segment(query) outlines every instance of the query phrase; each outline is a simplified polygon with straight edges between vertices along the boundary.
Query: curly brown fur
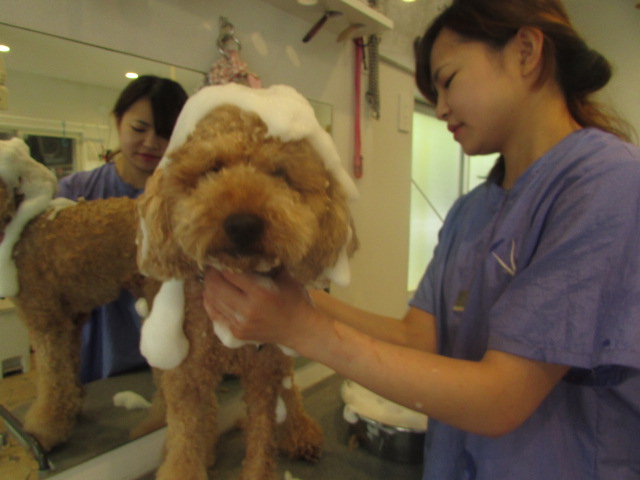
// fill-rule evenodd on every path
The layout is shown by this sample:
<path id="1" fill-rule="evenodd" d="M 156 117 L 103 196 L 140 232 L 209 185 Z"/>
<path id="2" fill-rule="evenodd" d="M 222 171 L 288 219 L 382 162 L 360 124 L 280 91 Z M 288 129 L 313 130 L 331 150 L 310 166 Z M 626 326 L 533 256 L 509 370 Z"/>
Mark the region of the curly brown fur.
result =
<path id="1" fill-rule="evenodd" d="M 26 414 L 25 429 L 34 435 L 47 450 L 68 439 L 82 404 L 83 391 L 78 379 L 81 328 L 93 308 L 116 299 L 122 287 L 127 287 L 136 295 L 151 299 L 158 287 L 157 281 L 143 280 L 138 271 L 136 261 L 135 235 L 137 223 L 134 201 L 127 198 L 80 202 L 73 206 L 40 214 L 27 225 L 13 251 L 14 259 L 18 268 L 19 292 L 12 300 L 20 317 L 27 326 L 37 365 L 37 398 Z M 6 195 L 6 186 L 0 182 L 0 219 L 5 215 L 11 216 L 16 202 L 2 200 Z"/>
<path id="2" fill-rule="evenodd" d="M 213 460 L 216 408 L 214 388 L 224 373 L 237 373 L 242 377 L 248 409 L 246 458 L 243 464 L 242 479 L 275 479 L 276 424 L 275 413 L 278 397 L 282 396 L 287 407 L 288 418 L 281 427 L 279 447 L 290 455 L 314 460 L 319 456 L 322 440 L 321 429 L 304 411 L 297 388 L 284 388 L 282 380 L 293 375 L 291 359 L 275 346 L 247 346 L 231 350 L 221 345 L 202 306 L 202 287 L 197 278 L 208 265 L 247 272 L 286 268 L 301 282 L 311 283 L 327 268 L 333 266 L 349 237 L 350 217 L 344 193 L 308 141 L 285 142 L 267 136 L 267 128 L 259 116 L 225 104 L 202 119 L 184 144 L 169 154 L 172 161 L 155 172 L 137 206 L 144 224 L 138 236 L 138 260 L 143 272 L 160 279 L 185 278 L 186 309 L 184 331 L 190 343 L 189 355 L 177 368 L 164 372 L 161 383 L 167 404 L 167 424 L 166 457 L 157 475 L 158 479 L 202 480 L 207 478 L 207 467 Z"/>

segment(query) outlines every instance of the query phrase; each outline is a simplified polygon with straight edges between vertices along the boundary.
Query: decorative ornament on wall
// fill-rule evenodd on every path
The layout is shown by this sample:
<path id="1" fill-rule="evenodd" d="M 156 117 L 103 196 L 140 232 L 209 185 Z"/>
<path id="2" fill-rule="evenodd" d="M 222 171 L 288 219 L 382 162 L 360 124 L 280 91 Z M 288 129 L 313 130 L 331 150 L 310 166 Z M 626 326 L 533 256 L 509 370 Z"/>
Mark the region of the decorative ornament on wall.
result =
<path id="1" fill-rule="evenodd" d="M 218 51 L 222 56 L 212 66 L 210 71 L 206 76 L 204 85 L 220 85 L 230 83 L 237 83 L 249 86 L 255 88 L 260 88 L 261 84 L 260 78 L 257 75 L 250 71 L 246 63 L 240 58 L 241 42 L 236 36 L 234 27 L 226 17 L 222 16 L 219 18 L 220 32 L 217 42 Z"/>

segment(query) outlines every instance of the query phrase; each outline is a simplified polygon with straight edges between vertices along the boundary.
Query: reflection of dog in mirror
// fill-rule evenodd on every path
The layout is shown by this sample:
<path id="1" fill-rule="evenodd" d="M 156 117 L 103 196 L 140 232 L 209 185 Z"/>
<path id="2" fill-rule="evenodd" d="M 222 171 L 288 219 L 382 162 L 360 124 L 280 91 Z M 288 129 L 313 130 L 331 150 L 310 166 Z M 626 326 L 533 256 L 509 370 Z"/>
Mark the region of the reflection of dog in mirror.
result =
<path id="1" fill-rule="evenodd" d="M 83 389 L 79 382 L 81 328 L 92 309 L 117 298 L 122 287 L 128 288 L 136 296 L 144 296 L 150 302 L 159 284 L 140 275 L 137 268 L 135 238 L 138 225 L 134 199 L 116 198 L 75 203 L 64 199 L 51 200 L 58 185 L 55 175 L 31 157 L 27 145 L 19 138 L 0 142 L 0 295 L 10 297 L 21 319 L 27 327 L 37 366 L 37 396 L 26 415 L 24 429 L 35 436 L 46 451 L 69 438 L 82 405 Z"/>
<path id="2" fill-rule="evenodd" d="M 37 397 L 26 414 L 24 429 L 34 435 L 43 447 L 48 450 L 69 438 L 82 405 L 83 391 L 78 379 L 80 356 L 80 331 L 91 309 L 117 298 L 122 287 L 128 287 L 135 296 L 143 296 L 145 284 L 149 290 L 146 298 L 151 301 L 154 290 L 150 281 L 142 282 L 136 264 L 135 233 L 137 226 L 134 200 L 126 198 L 80 202 L 53 214 L 49 211 L 39 214 L 27 225 L 13 251 L 13 257 L 18 270 L 19 292 L 12 299 L 21 320 L 26 324 L 37 367 Z M 2 202 L 3 214 L 13 211 L 12 202 Z M 0 198 L 6 194 L 6 185 L 0 181 Z"/>
<path id="3" fill-rule="evenodd" d="M 166 310 L 152 311 L 143 328 L 143 348 L 152 364 L 167 362 L 160 382 L 167 408 L 166 457 L 156 476 L 160 479 L 207 479 L 207 467 L 213 464 L 217 407 L 214 389 L 225 372 L 241 376 L 247 408 L 246 449 L 242 479 L 275 479 L 275 455 L 278 447 L 292 456 L 315 460 L 319 455 L 323 436 L 319 427 L 303 410 L 300 395 L 292 381 L 292 359 L 276 345 L 227 347 L 221 342 L 203 308 L 201 278 L 203 270 L 210 266 L 263 274 L 265 285 L 270 286 L 269 274 L 284 268 L 306 285 L 335 270 L 356 242 L 352 237 L 345 189 L 308 138 L 284 140 L 271 132 L 279 125 L 269 124 L 255 112 L 232 104 L 237 95 L 242 105 L 251 105 L 246 98 L 265 95 L 268 101 L 271 88 L 258 92 L 236 85 L 206 87 L 188 101 L 174 134 L 168 156 L 150 179 L 138 205 L 142 222 L 138 240 L 139 264 L 144 273 L 165 282 L 153 306 L 185 305 L 182 329 Z M 180 137 L 180 121 L 193 123 L 190 131 Z M 287 110 L 288 95 L 272 107 Z M 195 120 L 189 118 L 190 108 L 199 110 Z M 172 344 L 159 347 L 169 335 Z M 180 353 L 170 352 L 177 345 L 183 345 Z M 177 338 L 168 334 L 166 328 L 178 333 Z"/>

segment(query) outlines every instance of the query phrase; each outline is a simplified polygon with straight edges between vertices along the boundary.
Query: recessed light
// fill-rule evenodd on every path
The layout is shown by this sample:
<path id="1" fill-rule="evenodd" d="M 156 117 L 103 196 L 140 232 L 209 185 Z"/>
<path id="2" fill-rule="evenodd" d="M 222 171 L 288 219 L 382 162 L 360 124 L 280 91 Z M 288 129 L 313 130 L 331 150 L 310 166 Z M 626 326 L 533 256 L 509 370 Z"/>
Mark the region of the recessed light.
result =
<path id="1" fill-rule="evenodd" d="M 135 79 L 139 77 L 139 75 L 137 73 L 133 72 L 129 72 L 125 74 L 126 77 L 130 79 Z"/>
<path id="2" fill-rule="evenodd" d="M 2 44 L 0 44 L 0 52 L 1 52 L 5 53 L 10 51 L 11 50 L 9 46 Z"/>

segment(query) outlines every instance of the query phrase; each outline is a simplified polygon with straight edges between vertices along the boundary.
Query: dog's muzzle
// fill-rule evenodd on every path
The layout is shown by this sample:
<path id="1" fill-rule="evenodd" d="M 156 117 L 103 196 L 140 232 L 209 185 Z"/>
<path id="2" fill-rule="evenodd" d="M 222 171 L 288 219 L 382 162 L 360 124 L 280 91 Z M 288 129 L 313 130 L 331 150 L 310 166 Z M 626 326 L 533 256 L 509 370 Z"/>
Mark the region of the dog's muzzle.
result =
<path id="1" fill-rule="evenodd" d="M 265 229 L 265 224 L 262 218 L 254 214 L 246 213 L 234 214 L 226 218 L 224 222 L 224 231 L 235 247 L 240 254 L 249 254 L 255 252 L 257 243 L 259 242 Z"/>

